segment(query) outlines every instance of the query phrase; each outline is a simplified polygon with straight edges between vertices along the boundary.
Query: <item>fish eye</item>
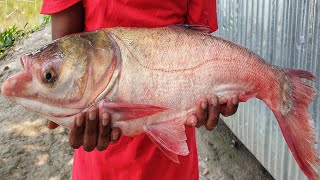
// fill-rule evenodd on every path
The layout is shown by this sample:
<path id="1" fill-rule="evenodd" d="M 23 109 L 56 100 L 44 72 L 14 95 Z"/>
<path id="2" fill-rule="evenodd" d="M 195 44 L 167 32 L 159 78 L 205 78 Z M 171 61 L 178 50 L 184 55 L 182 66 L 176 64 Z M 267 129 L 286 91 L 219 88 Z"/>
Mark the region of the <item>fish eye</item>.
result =
<path id="1" fill-rule="evenodd" d="M 48 65 L 44 67 L 42 71 L 41 78 L 44 83 L 54 83 L 57 79 L 57 72 L 56 74 L 55 69 L 52 65 Z"/>

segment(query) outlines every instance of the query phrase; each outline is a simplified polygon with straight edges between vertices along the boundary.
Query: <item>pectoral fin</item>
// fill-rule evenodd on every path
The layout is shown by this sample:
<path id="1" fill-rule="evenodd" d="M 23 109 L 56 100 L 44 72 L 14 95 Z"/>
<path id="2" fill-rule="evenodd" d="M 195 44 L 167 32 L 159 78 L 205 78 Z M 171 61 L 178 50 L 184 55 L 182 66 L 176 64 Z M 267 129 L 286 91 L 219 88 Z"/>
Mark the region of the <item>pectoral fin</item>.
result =
<path id="1" fill-rule="evenodd" d="M 179 161 L 177 155 L 187 156 L 189 153 L 188 147 L 186 141 L 187 139 L 185 131 L 184 121 L 180 118 L 174 118 L 174 119 L 167 121 L 159 123 L 146 126 L 145 127 L 145 132 L 154 143 L 165 153 L 167 157 L 174 161 L 174 162 L 179 163 Z"/>
<path id="2" fill-rule="evenodd" d="M 169 109 L 167 108 L 165 108 L 151 105 L 141 104 L 132 104 L 120 102 L 113 102 L 103 101 L 99 104 L 99 108 L 102 109 L 104 109 L 112 113 L 121 115 L 120 116 L 121 120 L 126 121 L 149 116 L 163 112 Z"/>

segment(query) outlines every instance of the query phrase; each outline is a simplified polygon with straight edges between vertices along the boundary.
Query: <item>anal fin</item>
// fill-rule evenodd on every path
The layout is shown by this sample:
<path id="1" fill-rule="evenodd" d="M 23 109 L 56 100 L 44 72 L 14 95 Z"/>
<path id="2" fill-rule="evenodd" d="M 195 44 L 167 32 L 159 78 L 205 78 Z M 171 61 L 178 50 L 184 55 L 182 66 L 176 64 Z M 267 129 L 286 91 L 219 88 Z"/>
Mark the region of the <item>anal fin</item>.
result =
<path id="1" fill-rule="evenodd" d="M 186 141 L 187 139 L 185 131 L 184 121 L 180 118 L 175 118 L 168 121 L 165 121 L 160 123 L 149 125 L 144 128 L 145 132 L 148 136 L 164 153 L 168 158 L 177 163 L 179 163 L 178 157 L 177 155 L 187 156 L 189 153 L 188 147 Z"/>
<path id="2" fill-rule="evenodd" d="M 160 143 L 158 142 L 160 141 L 156 141 L 154 137 L 153 139 L 153 136 L 149 135 L 151 134 L 146 133 L 151 140 L 151 141 L 155 143 L 160 150 L 171 160 L 174 161 L 174 162 L 179 164 L 180 163 L 178 158 L 177 154 L 174 153 L 166 149 L 166 147 L 165 147 Z"/>

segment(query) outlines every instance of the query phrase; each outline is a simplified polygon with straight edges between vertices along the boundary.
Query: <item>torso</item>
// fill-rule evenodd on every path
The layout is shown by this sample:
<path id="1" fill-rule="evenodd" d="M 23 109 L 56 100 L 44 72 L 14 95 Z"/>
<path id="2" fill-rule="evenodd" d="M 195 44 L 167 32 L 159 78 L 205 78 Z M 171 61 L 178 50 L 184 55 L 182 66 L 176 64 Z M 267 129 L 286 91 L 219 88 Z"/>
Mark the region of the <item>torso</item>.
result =
<path id="1" fill-rule="evenodd" d="M 187 13 L 187 0 L 171 1 L 167 1 L 165 2 L 157 0 L 150 1 L 148 0 L 136 0 L 132 1 L 128 0 L 84 0 L 83 3 L 85 10 L 85 31 L 90 31 L 110 27 L 157 27 L 166 26 L 174 24 L 184 24 Z"/>

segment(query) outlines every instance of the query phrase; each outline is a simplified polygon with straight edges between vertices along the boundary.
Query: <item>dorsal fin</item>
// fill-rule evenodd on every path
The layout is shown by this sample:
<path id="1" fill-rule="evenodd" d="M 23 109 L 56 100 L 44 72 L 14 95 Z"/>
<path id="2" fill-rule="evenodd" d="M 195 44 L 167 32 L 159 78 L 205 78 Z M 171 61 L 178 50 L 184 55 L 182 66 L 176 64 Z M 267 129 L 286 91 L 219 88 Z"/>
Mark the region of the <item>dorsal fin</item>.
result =
<path id="1" fill-rule="evenodd" d="M 209 33 L 208 34 L 210 33 L 210 28 L 209 26 L 201 25 L 196 25 L 182 24 L 178 24 L 173 26 L 180 27 L 187 29 L 198 31 L 205 33 Z"/>

